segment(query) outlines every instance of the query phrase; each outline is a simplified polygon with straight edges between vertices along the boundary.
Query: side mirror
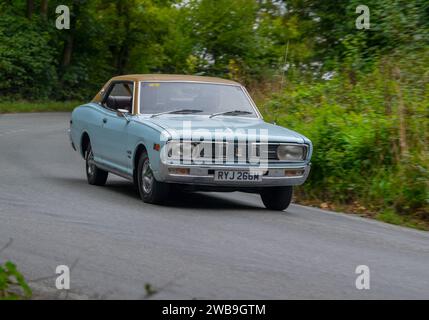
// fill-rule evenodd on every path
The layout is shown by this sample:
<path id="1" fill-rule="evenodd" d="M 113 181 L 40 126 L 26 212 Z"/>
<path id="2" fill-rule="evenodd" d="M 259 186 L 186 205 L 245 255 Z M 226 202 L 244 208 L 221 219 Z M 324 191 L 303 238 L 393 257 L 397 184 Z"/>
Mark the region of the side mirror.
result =
<path id="1" fill-rule="evenodd" d="M 126 109 L 117 109 L 117 115 L 123 117 L 124 115 L 129 114 L 129 111 Z"/>
<path id="2" fill-rule="evenodd" d="M 126 109 L 117 109 L 117 115 L 120 117 L 122 117 L 126 119 L 128 123 L 130 121 L 128 117 L 128 115 L 131 113 Z"/>

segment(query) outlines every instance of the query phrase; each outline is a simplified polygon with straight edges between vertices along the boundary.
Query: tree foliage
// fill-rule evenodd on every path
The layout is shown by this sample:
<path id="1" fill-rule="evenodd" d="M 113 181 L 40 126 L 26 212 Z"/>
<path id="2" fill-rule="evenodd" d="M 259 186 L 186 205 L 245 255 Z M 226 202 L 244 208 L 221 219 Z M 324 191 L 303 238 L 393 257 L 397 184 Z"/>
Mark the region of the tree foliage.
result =
<path id="1" fill-rule="evenodd" d="M 41 1 L 17 0 L 0 0 L 0 95 L 5 96 L 15 96 L 31 99 L 49 98 L 60 99 L 89 98 L 110 76 L 127 73 L 145 73 L 152 72 L 205 74 L 235 78 L 247 83 L 269 79 L 281 73 L 286 64 L 289 79 L 295 75 L 302 77 L 305 71 L 313 77 L 335 69 L 347 69 L 351 78 L 364 69 L 369 70 L 383 55 L 398 51 L 412 52 L 427 46 L 429 35 L 429 3 L 424 0 L 372 0 L 369 5 L 371 12 L 371 29 L 364 31 L 355 29 L 356 7 L 361 3 L 357 0 L 337 1 L 311 0 L 185 0 L 45 0 Z M 71 13 L 71 30 L 56 30 L 55 25 L 56 15 L 55 8 L 60 4 L 69 6 Z"/>

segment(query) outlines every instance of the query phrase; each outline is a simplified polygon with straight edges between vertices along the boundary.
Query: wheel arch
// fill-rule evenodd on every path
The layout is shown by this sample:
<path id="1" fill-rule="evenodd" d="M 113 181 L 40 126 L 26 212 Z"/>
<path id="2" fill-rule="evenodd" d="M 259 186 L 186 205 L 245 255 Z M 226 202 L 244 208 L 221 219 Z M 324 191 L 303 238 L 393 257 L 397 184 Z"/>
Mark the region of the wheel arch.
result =
<path id="1" fill-rule="evenodd" d="M 86 151 L 88 146 L 90 142 L 90 138 L 88 133 L 85 131 L 84 131 L 81 136 L 80 145 L 80 152 L 82 157 L 85 158 L 85 151 Z"/>
<path id="2" fill-rule="evenodd" d="M 137 180 L 137 172 L 138 164 L 140 157 L 144 152 L 148 153 L 148 151 L 146 147 L 143 143 L 139 143 L 135 149 L 133 160 L 133 178 L 135 183 Z"/>

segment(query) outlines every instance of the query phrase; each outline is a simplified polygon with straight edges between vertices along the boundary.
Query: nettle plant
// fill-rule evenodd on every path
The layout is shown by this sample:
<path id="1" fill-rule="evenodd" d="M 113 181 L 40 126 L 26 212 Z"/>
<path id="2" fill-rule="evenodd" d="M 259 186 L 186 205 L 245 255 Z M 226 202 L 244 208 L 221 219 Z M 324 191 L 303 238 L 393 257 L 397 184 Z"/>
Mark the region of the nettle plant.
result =
<path id="1" fill-rule="evenodd" d="M 17 270 L 16 265 L 9 261 L 4 264 L 5 265 L 0 265 L 0 300 L 10 300 L 29 299 L 32 295 L 32 291 L 21 273 Z"/>

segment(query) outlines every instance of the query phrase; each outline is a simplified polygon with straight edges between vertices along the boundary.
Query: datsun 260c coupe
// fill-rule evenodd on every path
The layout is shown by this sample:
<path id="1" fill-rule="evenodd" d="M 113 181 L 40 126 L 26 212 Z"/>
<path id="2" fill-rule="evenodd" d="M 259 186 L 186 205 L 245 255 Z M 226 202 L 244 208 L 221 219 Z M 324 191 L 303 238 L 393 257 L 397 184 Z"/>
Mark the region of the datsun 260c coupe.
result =
<path id="1" fill-rule="evenodd" d="M 171 75 L 126 75 L 112 78 L 94 98 L 91 102 L 75 108 L 70 119 L 70 138 L 72 147 L 80 153 L 86 162 L 86 175 L 90 185 L 105 185 L 109 172 L 134 182 L 144 202 L 161 204 L 178 185 L 181 190 L 196 191 L 240 191 L 260 194 L 264 205 L 270 210 L 285 210 L 292 200 L 293 186 L 304 183 L 309 174 L 312 149 L 312 142 L 302 135 L 285 128 L 264 122 L 260 113 L 244 87 L 233 81 L 208 77 Z"/>

